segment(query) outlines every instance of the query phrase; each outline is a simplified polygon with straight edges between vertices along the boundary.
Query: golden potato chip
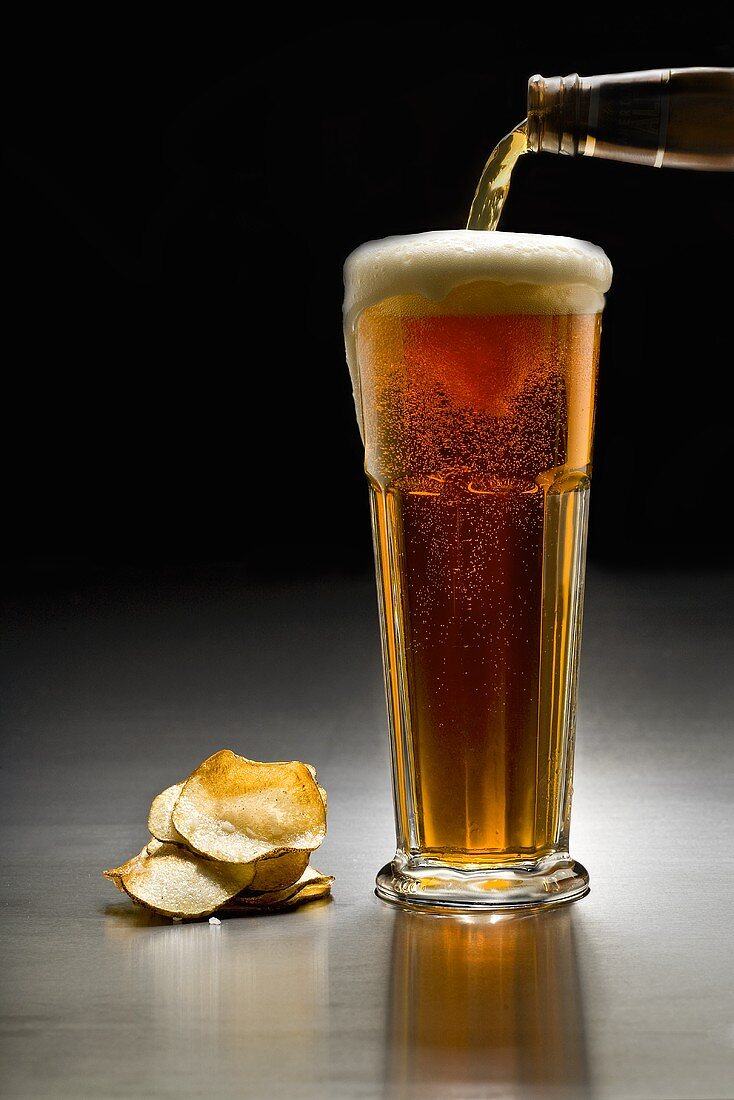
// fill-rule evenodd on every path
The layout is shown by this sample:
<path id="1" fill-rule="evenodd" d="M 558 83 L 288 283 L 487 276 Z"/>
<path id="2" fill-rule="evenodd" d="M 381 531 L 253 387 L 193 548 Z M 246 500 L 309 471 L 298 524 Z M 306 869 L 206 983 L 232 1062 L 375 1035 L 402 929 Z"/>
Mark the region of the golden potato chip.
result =
<path id="1" fill-rule="evenodd" d="M 306 762 L 305 766 L 309 771 L 314 779 L 317 783 L 318 789 L 323 801 L 325 809 L 326 811 L 328 809 L 327 804 L 327 793 L 325 788 L 318 784 L 317 774 L 317 770 L 315 766 Z"/>
<path id="2" fill-rule="evenodd" d="M 306 851 L 302 852 L 296 851 L 274 856 L 265 857 L 257 861 L 253 880 L 248 889 L 261 892 L 284 889 L 296 883 L 303 873 L 308 865 L 310 853 Z"/>
<path id="3" fill-rule="evenodd" d="M 323 802 L 325 813 L 328 813 L 328 804 L 327 793 L 324 787 L 318 785 L 318 789 Z"/>
<path id="4" fill-rule="evenodd" d="M 105 877 L 113 881 L 118 890 L 125 894 L 125 892 L 122 882 L 123 875 L 138 867 L 143 859 L 148 855 L 152 855 L 161 845 L 155 838 L 151 838 L 147 845 L 135 856 L 118 867 L 105 870 L 102 872 Z"/>
<path id="5" fill-rule="evenodd" d="M 298 893 L 300 889 L 299 885 L 294 884 L 289 887 L 274 891 L 254 892 L 245 889 L 220 907 L 225 910 L 234 910 L 267 909 L 282 903 Z"/>
<path id="6" fill-rule="evenodd" d="M 326 833 L 326 810 L 316 782 L 307 766 L 299 761 L 264 763 L 252 761 L 227 750 L 222 750 L 203 762 L 185 783 L 172 811 L 173 825 L 193 850 L 212 859 L 228 863 L 245 864 L 264 856 L 296 851 L 312 851 L 320 845 Z"/>
<path id="7" fill-rule="evenodd" d="M 306 870 L 297 884 L 298 889 L 291 896 L 276 904 L 284 907 L 299 904 L 303 901 L 312 900 L 327 896 L 335 877 L 322 874 L 317 868 L 309 866 Z"/>
<path id="8" fill-rule="evenodd" d="M 158 841 L 176 843 L 185 845 L 185 840 L 172 824 L 171 815 L 175 803 L 186 781 L 182 781 L 167 788 L 154 799 L 150 808 L 148 820 L 148 830 Z"/>
<path id="9" fill-rule="evenodd" d="M 113 870 L 107 870 L 102 873 L 113 882 L 116 887 L 121 893 L 125 893 L 124 889 L 122 885 L 121 876 L 115 874 Z"/>
<path id="10" fill-rule="evenodd" d="M 159 844 L 151 854 L 145 851 L 115 871 L 119 876 L 123 889 L 133 900 L 162 915 L 176 918 L 208 916 L 250 883 L 254 874 L 254 864 L 247 865 L 221 864 L 200 857 L 179 846 L 171 844 Z"/>
<path id="11" fill-rule="evenodd" d="M 324 898 L 330 895 L 333 877 L 327 875 L 322 881 L 314 882 L 306 885 L 294 895 L 272 907 L 275 909 L 283 909 L 293 907 L 307 902 Z"/>
<path id="12" fill-rule="evenodd" d="M 308 866 L 297 882 L 291 886 L 278 891 L 257 892 L 247 888 L 223 905 L 224 909 L 234 911 L 273 909 L 295 904 L 307 900 L 325 896 L 329 893 L 334 876 L 325 876 L 315 868 Z"/>
<path id="13" fill-rule="evenodd" d="M 317 775 L 317 771 L 315 766 L 307 763 L 305 766 L 309 771 L 314 779 L 317 783 L 318 789 L 323 801 L 325 809 L 326 811 L 328 809 L 327 804 L 327 793 L 324 787 L 318 784 Z"/>

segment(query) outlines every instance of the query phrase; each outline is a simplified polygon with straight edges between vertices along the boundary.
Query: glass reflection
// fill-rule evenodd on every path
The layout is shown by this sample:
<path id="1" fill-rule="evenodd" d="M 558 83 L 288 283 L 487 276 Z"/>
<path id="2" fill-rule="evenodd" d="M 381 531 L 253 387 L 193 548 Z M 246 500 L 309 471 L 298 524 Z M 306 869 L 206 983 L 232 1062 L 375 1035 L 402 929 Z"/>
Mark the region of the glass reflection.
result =
<path id="1" fill-rule="evenodd" d="M 526 913 L 453 915 L 400 911 L 396 914 L 393 935 L 387 1043 L 386 1093 L 389 1097 L 496 1098 L 500 1100 L 588 1097 L 590 1088 L 573 923 L 573 909 Z"/>

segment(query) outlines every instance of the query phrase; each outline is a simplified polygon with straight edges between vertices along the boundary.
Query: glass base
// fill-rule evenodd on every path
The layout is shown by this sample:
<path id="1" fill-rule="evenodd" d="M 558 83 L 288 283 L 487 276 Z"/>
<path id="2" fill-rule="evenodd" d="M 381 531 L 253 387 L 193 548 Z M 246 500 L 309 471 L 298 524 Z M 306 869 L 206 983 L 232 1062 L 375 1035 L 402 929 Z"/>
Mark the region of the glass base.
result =
<path id="1" fill-rule="evenodd" d="M 589 892 L 589 876 L 585 868 L 566 853 L 555 853 L 535 861 L 531 860 L 489 867 L 463 867 L 398 852 L 393 861 L 381 869 L 376 880 L 376 895 L 384 900 L 395 903 L 459 910 L 495 910 L 552 906 L 580 899 Z"/>

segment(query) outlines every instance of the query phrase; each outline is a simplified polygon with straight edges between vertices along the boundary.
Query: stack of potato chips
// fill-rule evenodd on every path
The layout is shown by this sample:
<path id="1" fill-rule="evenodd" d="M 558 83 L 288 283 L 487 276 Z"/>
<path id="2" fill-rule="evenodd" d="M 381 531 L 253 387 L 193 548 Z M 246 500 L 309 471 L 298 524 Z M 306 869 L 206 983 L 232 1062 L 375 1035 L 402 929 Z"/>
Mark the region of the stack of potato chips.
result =
<path id="1" fill-rule="evenodd" d="M 253 761 L 224 749 L 205 760 L 186 780 L 172 785 L 153 800 L 147 824 L 152 838 L 139 854 L 120 866 L 103 872 L 123 893 L 157 913 L 176 919 L 205 917 L 219 910 L 238 912 L 283 909 L 329 895 L 333 880 L 309 865 L 310 856 L 326 836 L 327 793 L 318 783 L 314 766 L 297 761 L 265 763 Z"/>

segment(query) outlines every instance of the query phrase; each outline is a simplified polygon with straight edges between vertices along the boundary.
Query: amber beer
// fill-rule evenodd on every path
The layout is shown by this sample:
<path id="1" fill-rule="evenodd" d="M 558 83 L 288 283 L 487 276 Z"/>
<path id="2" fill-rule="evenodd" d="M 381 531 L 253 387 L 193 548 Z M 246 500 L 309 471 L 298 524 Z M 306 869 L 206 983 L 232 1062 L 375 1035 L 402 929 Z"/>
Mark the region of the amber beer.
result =
<path id="1" fill-rule="evenodd" d="M 347 263 L 346 335 L 371 497 L 394 781 L 398 854 L 378 880 L 379 894 L 435 904 L 529 905 L 586 891 L 586 873 L 567 856 L 585 541 L 601 309 L 611 270 L 604 253 L 583 241 L 531 235 L 453 231 L 375 242 L 355 252 Z"/>

